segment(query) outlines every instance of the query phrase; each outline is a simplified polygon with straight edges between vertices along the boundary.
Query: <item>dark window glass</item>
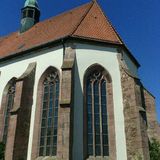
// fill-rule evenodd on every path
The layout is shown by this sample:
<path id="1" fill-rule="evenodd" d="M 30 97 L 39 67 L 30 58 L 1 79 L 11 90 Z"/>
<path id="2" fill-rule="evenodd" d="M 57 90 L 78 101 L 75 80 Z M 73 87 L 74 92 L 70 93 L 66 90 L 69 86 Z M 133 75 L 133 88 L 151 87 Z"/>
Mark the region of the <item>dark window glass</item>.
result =
<path id="1" fill-rule="evenodd" d="M 89 145 L 88 143 L 88 155 L 93 155 L 93 145 Z"/>
<path id="2" fill-rule="evenodd" d="M 3 139 L 3 143 L 6 144 L 8 131 L 8 128 L 10 116 L 10 112 L 13 107 L 15 92 L 15 84 L 13 81 L 13 85 L 12 83 L 8 90 L 7 98 L 5 112 L 5 119 L 4 128 Z"/>
<path id="3" fill-rule="evenodd" d="M 29 9 L 28 12 L 28 17 L 33 18 L 34 18 L 34 10 Z"/>
<path id="4" fill-rule="evenodd" d="M 53 144 L 56 145 L 57 143 L 57 136 L 54 136 L 53 139 Z"/>
<path id="5" fill-rule="evenodd" d="M 108 144 L 108 135 L 103 135 L 103 144 L 106 145 Z"/>
<path id="6" fill-rule="evenodd" d="M 96 155 L 96 156 L 100 156 L 101 154 L 101 146 L 100 145 L 96 145 L 95 149 Z"/>
<path id="7" fill-rule="evenodd" d="M 103 152 L 104 156 L 108 156 L 109 154 L 109 147 L 107 146 L 103 146 Z"/>
<path id="8" fill-rule="evenodd" d="M 43 156 L 44 147 L 40 147 L 40 154 L 38 155 Z"/>
<path id="9" fill-rule="evenodd" d="M 88 144 L 91 145 L 93 144 L 93 134 L 90 132 L 88 135 Z M 91 134 L 90 135 L 90 133 L 91 133 Z"/>
<path id="10" fill-rule="evenodd" d="M 59 103 L 58 99 L 59 95 L 59 80 L 57 72 L 52 72 L 54 73 L 49 74 L 44 81 L 43 86 L 43 91 L 42 114 L 41 129 L 40 146 L 39 151 L 39 155 L 42 156 L 54 156 L 56 155 L 57 147 L 57 133 L 58 115 L 58 107 Z"/>
<path id="11" fill-rule="evenodd" d="M 87 142 L 88 156 L 107 156 L 109 155 L 108 138 L 108 130 L 107 111 L 107 106 L 106 81 L 103 74 L 99 71 L 94 71 L 87 77 L 86 90 L 86 96 L 87 116 L 87 126 L 88 138 Z"/>
<path id="12" fill-rule="evenodd" d="M 100 145 L 100 135 L 96 135 L 96 139 L 95 140 L 97 145 Z"/>
<path id="13" fill-rule="evenodd" d="M 107 156 L 109 154 L 108 139 L 108 126 L 107 117 L 107 113 L 106 98 L 106 81 L 102 81 L 101 86 L 101 91 L 102 97 L 101 101 L 102 105 L 102 127 L 103 133 L 102 131 L 103 145 L 103 152 L 104 156 Z"/>
<path id="14" fill-rule="evenodd" d="M 24 10 L 22 14 L 22 17 L 25 18 L 27 17 L 27 10 Z"/>
<path id="15" fill-rule="evenodd" d="M 91 95 L 89 95 L 87 96 L 88 104 L 91 104 L 92 103 L 92 99 Z"/>
<path id="16" fill-rule="evenodd" d="M 40 144 L 42 146 L 44 146 L 44 139 L 45 141 L 44 137 L 41 137 Z"/>
<path id="17" fill-rule="evenodd" d="M 56 153 L 57 147 L 55 146 L 53 146 L 52 153 L 52 155 L 56 155 Z"/>

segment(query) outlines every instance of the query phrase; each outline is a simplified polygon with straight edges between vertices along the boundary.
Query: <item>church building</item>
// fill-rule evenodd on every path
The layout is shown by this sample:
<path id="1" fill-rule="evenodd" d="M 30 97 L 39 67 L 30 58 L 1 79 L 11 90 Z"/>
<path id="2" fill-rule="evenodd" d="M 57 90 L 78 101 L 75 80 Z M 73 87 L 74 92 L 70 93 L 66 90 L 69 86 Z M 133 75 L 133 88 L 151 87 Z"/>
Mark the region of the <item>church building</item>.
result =
<path id="1" fill-rule="evenodd" d="M 21 11 L 21 26 L 19 30 L 6 36 L 0 38 L 0 140 L 5 146 L 4 160 L 9 160 L 135 160 L 139 158 L 143 160 L 150 160 L 149 149 L 149 142 L 154 138 L 160 141 L 160 127 L 156 118 L 155 103 L 155 98 L 144 86 L 139 79 L 138 74 L 139 63 L 129 50 L 120 37 L 104 13 L 96 0 L 93 0 L 88 3 L 48 19 L 40 22 L 40 10 L 36 0 L 26 0 L 25 4 Z"/>

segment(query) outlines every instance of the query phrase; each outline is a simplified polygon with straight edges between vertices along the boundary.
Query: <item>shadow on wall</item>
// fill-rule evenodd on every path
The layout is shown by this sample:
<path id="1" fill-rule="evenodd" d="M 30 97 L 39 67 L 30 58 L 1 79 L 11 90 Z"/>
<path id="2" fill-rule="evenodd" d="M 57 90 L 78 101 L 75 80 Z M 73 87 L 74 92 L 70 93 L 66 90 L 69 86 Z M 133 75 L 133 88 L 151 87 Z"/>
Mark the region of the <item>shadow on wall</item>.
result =
<path id="1" fill-rule="evenodd" d="M 73 125 L 73 142 L 72 151 L 73 151 L 72 155 L 72 159 L 75 160 L 82 160 L 83 158 L 83 93 L 82 86 L 78 69 L 77 60 L 75 60 L 74 73 L 74 91 L 73 89 L 74 95 L 74 101 L 73 112 L 74 116 Z"/>

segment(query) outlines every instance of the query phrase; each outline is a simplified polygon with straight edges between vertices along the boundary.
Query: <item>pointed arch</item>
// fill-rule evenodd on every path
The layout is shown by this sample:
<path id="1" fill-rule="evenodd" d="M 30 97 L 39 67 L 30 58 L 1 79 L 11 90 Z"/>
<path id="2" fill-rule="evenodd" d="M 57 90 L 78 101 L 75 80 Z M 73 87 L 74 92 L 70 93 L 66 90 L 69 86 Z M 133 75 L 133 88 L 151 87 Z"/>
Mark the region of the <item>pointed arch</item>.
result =
<path id="1" fill-rule="evenodd" d="M 2 141 L 5 145 L 7 141 L 8 128 L 10 116 L 10 112 L 13 107 L 15 93 L 15 89 L 16 79 L 18 78 L 13 77 L 13 78 L 9 80 L 3 91 L 2 99 L 1 103 L 0 116 L 0 141 Z"/>
<path id="2" fill-rule="evenodd" d="M 60 75 L 58 70 L 54 67 L 48 67 L 42 75 L 40 79 L 38 84 L 37 97 L 36 110 L 35 115 L 34 130 L 33 139 L 32 158 L 34 159 L 41 156 L 56 156 L 57 152 L 57 139 L 58 121 L 58 117 L 59 99 L 59 95 Z"/>
<path id="3" fill-rule="evenodd" d="M 87 159 L 93 158 L 98 156 L 102 158 L 106 157 L 112 159 L 116 159 L 115 133 L 114 117 L 113 98 L 112 83 L 112 79 L 108 71 L 102 66 L 98 64 L 92 64 L 86 71 L 84 77 L 84 110 L 84 158 Z"/>

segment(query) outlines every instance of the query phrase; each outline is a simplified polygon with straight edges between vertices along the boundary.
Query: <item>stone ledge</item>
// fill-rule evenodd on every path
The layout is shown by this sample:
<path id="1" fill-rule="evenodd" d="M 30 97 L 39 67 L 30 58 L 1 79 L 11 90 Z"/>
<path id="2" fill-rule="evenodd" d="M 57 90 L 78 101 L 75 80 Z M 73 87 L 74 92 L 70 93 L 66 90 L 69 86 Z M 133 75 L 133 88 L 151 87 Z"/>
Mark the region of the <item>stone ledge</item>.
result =
<path id="1" fill-rule="evenodd" d="M 109 160 L 109 157 L 107 156 L 101 157 L 103 156 L 99 156 L 93 157 L 95 156 L 91 156 L 86 160 Z"/>
<path id="2" fill-rule="evenodd" d="M 58 160 L 55 156 L 51 156 L 53 157 L 49 156 L 41 157 L 43 156 L 37 158 L 34 160 Z"/>

